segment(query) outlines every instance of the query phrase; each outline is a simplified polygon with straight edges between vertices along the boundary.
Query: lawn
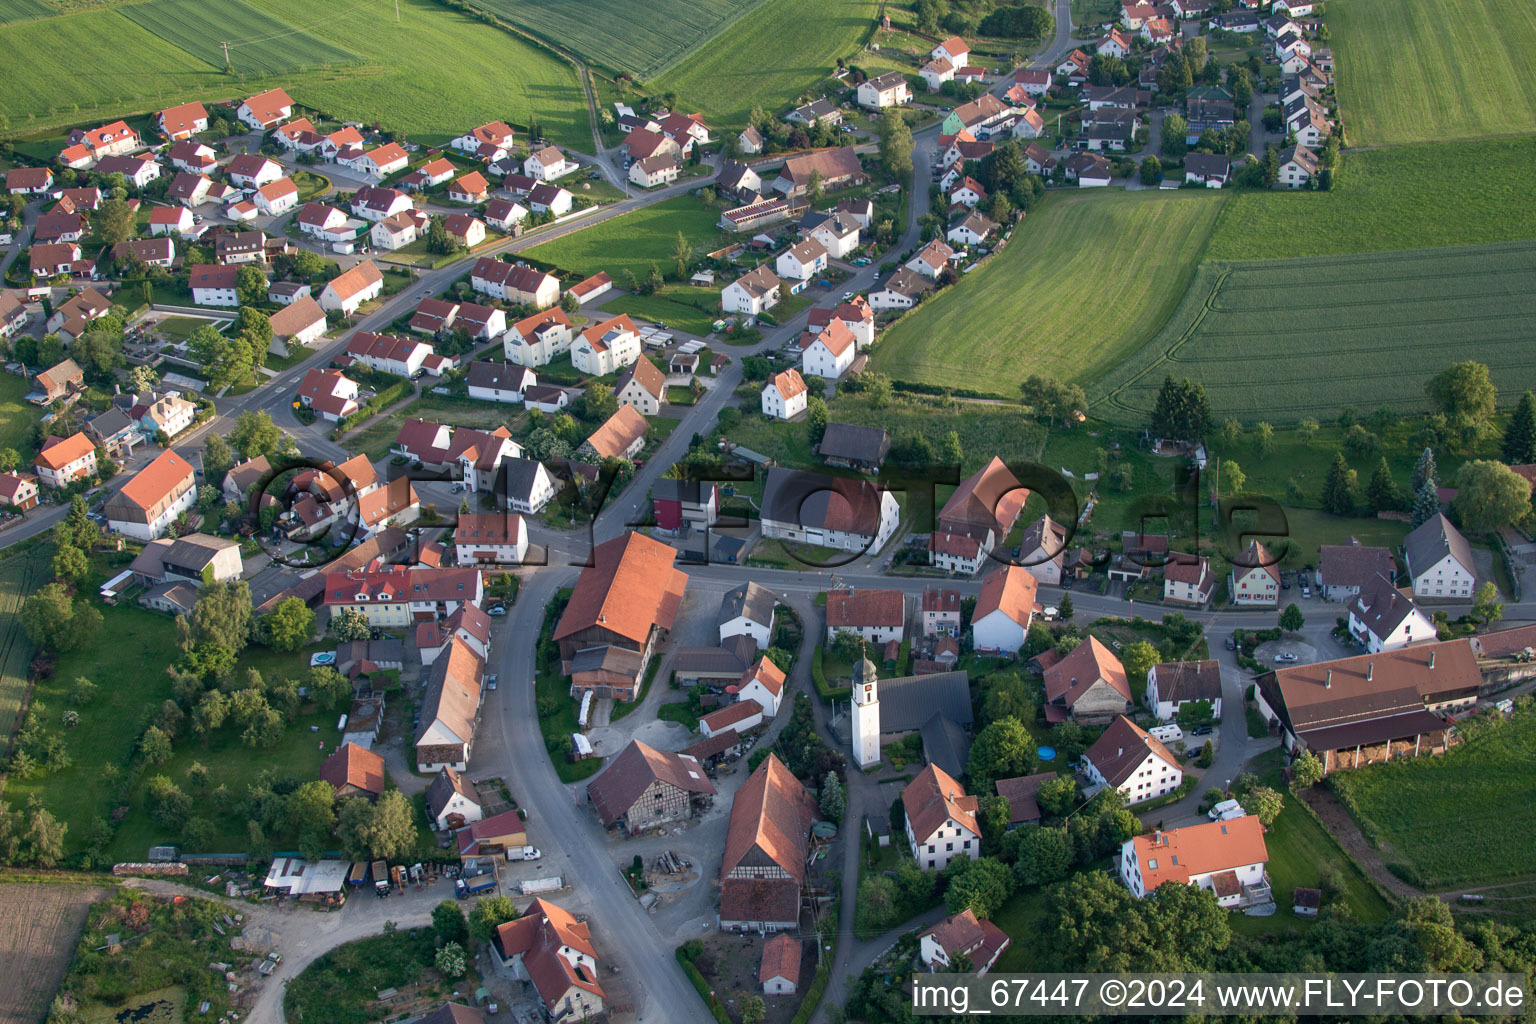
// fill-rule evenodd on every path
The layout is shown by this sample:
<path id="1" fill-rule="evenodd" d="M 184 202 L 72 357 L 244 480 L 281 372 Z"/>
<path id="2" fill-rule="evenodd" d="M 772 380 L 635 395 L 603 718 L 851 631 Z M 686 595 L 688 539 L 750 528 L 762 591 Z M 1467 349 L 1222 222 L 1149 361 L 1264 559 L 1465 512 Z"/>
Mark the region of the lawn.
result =
<path id="1" fill-rule="evenodd" d="M 31 592 L 51 579 L 52 545 L 43 544 L 0 562 L 0 738 L 0 752 L 8 752 L 9 741 L 28 689 L 28 669 L 33 653 L 33 645 L 21 627 L 19 609 L 22 602 Z"/>
<path id="2" fill-rule="evenodd" d="M 669 328 L 700 336 L 709 335 L 713 330 L 713 323 L 720 317 L 719 304 L 719 293 L 718 289 L 686 285 L 670 285 L 649 297 L 632 293 L 622 294 L 603 304 L 603 312 L 613 315 L 627 313 L 633 318 L 656 322 L 665 322 Z"/>
<path id="3" fill-rule="evenodd" d="M 231 66 L 238 74 L 275 74 L 356 62 L 357 56 L 254 8 L 243 0 L 151 0 L 122 7 L 123 15 L 155 35 L 170 42 L 215 67 L 223 67 L 226 53 Z M 224 40 L 233 40 L 227 51 L 220 43 Z"/>
<path id="4" fill-rule="evenodd" d="M 781 111 L 804 91 L 835 72 L 838 58 L 855 58 L 878 15 L 879 5 L 871 0 L 767 0 L 717 35 L 708 47 L 647 84 L 654 92 L 677 92 L 681 109 L 702 112 L 713 127 L 743 127 L 754 105 L 773 113 Z"/>
<path id="5" fill-rule="evenodd" d="M 8 24 L 50 17 L 58 12 L 40 0 L 0 0 L 0 24 Z"/>
<path id="6" fill-rule="evenodd" d="M 1365 833 L 1380 842 L 1383 860 L 1404 865 L 1411 880 L 1428 888 L 1441 889 L 1468 883 L 1485 884 L 1532 874 L 1528 853 L 1536 843 L 1536 803 L 1531 802 L 1531 766 L 1536 760 L 1536 714 L 1526 711 L 1504 722 L 1479 725 L 1471 739 L 1442 756 L 1415 758 L 1333 775 L 1335 790 L 1361 823 Z"/>
<path id="7" fill-rule="evenodd" d="M 1181 307 L 1157 337 L 1110 374 L 1091 394 L 1096 412 L 1117 421 L 1142 423 L 1166 374 L 1203 381 L 1215 416 L 1292 423 L 1305 416 L 1330 417 L 1349 406 L 1363 412 L 1385 404 L 1400 414 L 1427 408 L 1424 382 L 1449 363 L 1470 357 L 1488 365 L 1507 403 L 1536 384 L 1536 369 L 1528 355 L 1529 322 L 1536 311 L 1536 243 L 1524 242 L 1288 260 L 1204 264 Z"/>
<path id="8" fill-rule="evenodd" d="M 665 275 L 675 272 L 674 253 L 680 231 L 694 248 L 712 250 L 722 235 L 717 226 L 718 213 L 692 195 L 682 195 L 606 221 L 528 249 L 526 255 L 553 265 L 581 279 L 604 270 L 613 277 L 616 287 L 629 288 L 629 274 L 642 281 L 653 265 Z"/>
<path id="9" fill-rule="evenodd" d="M 291 33 L 247 53 L 250 60 L 314 59 L 322 53 L 344 55 L 327 67 L 285 73 L 280 77 L 225 74 L 221 46 L 210 64 L 127 17 L 155 18 L 135 7 L 97 9 L 0 28 L 0 45 L 6 52 L 49 54 L 0 79 L 0 110 L 8 115 L 12 129 L 28 130 L 147 111 L 185 100 L 240 97 L 281 85 L 300 103 L 341 119 L 355 119 L 406 132 L 414 142 L 439 146 L 475 124 L 501 118 L 522 126 L 535 119 L 549 139 L 564 145 L 590 146 L 589 118 L 574 69 L 549 51 L 430 0 L 400 0 L 398 24 L 393 0 L 355 0 L 340 14 L 302 0 L 250 0 L 245 20 L 258 18 Z M 208 47 L 196 25 L 178 37 L 202 54 Z M 349 50 L 365 63 L 339 67 Z M 231 58 L 239 67 L 241 46 L 231 46 Z M 160 21 L 155 31 L 170 31 L 168 22 Z"/>
<path id="10" fill-rule="evenodd" d="M 629 0 L 506 0 L 470 0 L 476 6 L 484 8 L 536 36 L 553 41 L 595 65 L 641 78 L 653 77 L 697 51 L 725 27 L 764 0 L 649 0 L 639 7 Z"/>
<path id="11" fill-rule="evenodd" d="M 287 983 L 282 1001 L 285 1018 L 310 1024 L 339 1024 L 392 1017 L 407 1007 L 424 1011 L 432 1005 L 414 1006 L 414 997 L 420 996 L 440 1005 L 450 987 L 456 992 L 473 992 L 480 984 L 474 961 L 468 958 L 469 974 L 453 982 L 442 979 L 432 967 L 437 942 L 431 927 L 402 930 L 392 930 L 334 948 L 306 967 L 297 977 Z M 402 998 L 390 1000 L 387 1006 L 376 1001 L 379 990 L 387 988 L 404 990 Z M 410 1018 L 416 1013 L 400 1014 Z"/>
<path id="12" fill-rule="evenodd" d="M 1536 117 L 1536 28 L 1528 0 L 1459 0 L 1450 18 L 1446 7 L 1431 0 L 1340 0 L 1329 4 L 1327 13 L 1337 68 L 1337 90 L 1350 145 L 1384 145 L 1443 141 L 1506 134 L 1529 134 Z"/>
<path id="13" fill-rule="evenodd" d="M 39 408 L 25 401 L 25 396 L 30 392 L 31 388 L 26 378 L 4 373 L 0 378 L 0 448 L 13 448 L 25 455 L 31 451 L 29 440 L 32 427 L 40 418 Z"/>
<path id="14" fill-rule="evenodd" d="M 1053 194 L 1017 228 L 1005 250 L 892 326 L 875 348 L 874 365 L 897 379 L 1015 396 L 1017 385 L 1034 372 L 1068 380 L 1089 380 L 1107 371 L 1153 336 L 1185 293 L 1225 196 L 1188 192 L 1174 193 L 1137 192 Z"/>
<path id="15" fill-rule="evenodd" d="M 1536 139 L 1526 138 L 1409 147 L 1346 154 L 1332 192 L 1244 191 L 1235 194 L 1222 212 L 1204 256 L 1209 259 L 1268 259 L 1536 239 L 1536 211 L 1527 200 L 1536 189 Z M 1408 76 L 1398 75 L 1391 84 L 1398 88 Z"/>

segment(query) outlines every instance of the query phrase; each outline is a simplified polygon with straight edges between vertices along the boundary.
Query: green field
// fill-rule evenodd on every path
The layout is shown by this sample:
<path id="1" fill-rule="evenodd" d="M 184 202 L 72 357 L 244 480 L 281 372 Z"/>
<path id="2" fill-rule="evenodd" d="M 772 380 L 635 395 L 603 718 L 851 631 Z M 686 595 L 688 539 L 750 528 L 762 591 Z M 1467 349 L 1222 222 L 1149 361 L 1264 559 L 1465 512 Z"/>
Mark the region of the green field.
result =
<path id="1" fill-rule="evenodd" d="M 28 670 L 34 647 L 21 627 L 18 611 L 22 602 L 31 592 L 51 578 L 50 562 L 52 549 L 49 545 L 41 545 L 24 554 L 14 556 L 0 563 L 0 753 L 8 752 L 12 733 L 28 688 Z"/>
<path id="2" fill-rule="evenodd" d="M 273 75 L 225 74 L 221 47 L 213 63 L 198 58 L 126 16 L 139 7 L 101 8 L 15 25 L 0 25 L 0 51 L 43 55 L 27 62 L 23 70 L 0 75 L 0 110 L 10 131 L 28 131 L 143 112 L 194 99 L 237 98 L 281 85 L 302 105 L 315 107 L 336 118 L 360 120 L 405 132 L 413 142 L 436 146 L 485 121 L 501 118 L 524 126 L 535 119 L 549 139 L 563 145 L 590 148 L 590 122 L 574 68 L 545 49 L 429 0 L 400 0 L 397 25 L 394 0 L 348 0 L 344 7 L 318 7 L 307 0 L 251 0 L 247 10 L 267 24 L 279 23 L 299 35 L 267 40 L 250 59 L 277 60 L 298 46 L 306 61 L 316 53 L 357 54 L 365 63 Z M 231 46 L 231 56 L 239 68 L 239 46 Z"/>
<path id="3" fill-rule="evenodd" d="M 0 24 L 9 24 L 49 17 L 58 12 L 38 0 L 0 0 Z"/>
<path id="4" fill-rule="evenodd" d="M 702 336 L 711 333 L 714 321 L 719 318 L 719 290 L 714 288 L 674 284 L 651 296 L 623 294 L 603 304 L 603 312 L 610 315 L 625 313 L 637 318 L 665 322 L 671 328 Z M 702 309 L 694 303 L 704 304 L 708 309 Z"/>
<path id="5" fill-rule="evenodd" d="M 123 7 L 124 16 L 157 36 L 176 45 L 217 68 L 225 65 L 221 40 L 239 41 L 228 49 L 230 65 L 239 73 L 271 74 L 352 62 L 359 59 L 353 54 L 273 18 L 241 0 L 153 0 Z"/>
<path id="6" fill-rule="evenodd" d="M 1107 371 L 1154 334 L 1184 294 L 1224 197 L 1207 193 L 1101 192 L 1075 192 L 1051 196 L 1017 228 L 1004 251 L 895 324 L 875 347 L 874 366 L 898 379 L 965 388 L 1013 396 L 1019 383 L 1034 372 L 1069 380 L 1091 379 Z"/>
<path id="7" fill-rule="evenodd" d="M 13 448 L 25 454 L 31 451 L 29 443 L 31 429 L 40 417 L 39 409 L 24 400 L 31 389 L 26 378 L 9 374 L 0 374 L 0 448 Z"/>
<path id="8" fill-rule="evenodd" d="M 717 226 L 718 214 L 692 195 L 679 196 L 602 222 L 529 249 L 525 254 L 582 278 L 605 270 L 612 276 L 616 288 L 629 288 L 628 273 L 643 281 L 653 263 L 664 275 L 676 272 L 673 256 L 678 232 L 682 232 L 697 251 L 714 249 L 722 235 Z"/>
<path id="9" fill-rule="evenodd" d="M 1536 238 L 1536 211 L 1527 199 L 1536 191 L 1536 139 L 1509 139 L 1436 146 L 1420 146 L 1348 154 L 1332 192 L 1237 192 L 1222 211 L 1206 252 L 1207 259 L 1265 259 L 1483 243 Z"/>
<path id="10" fill-rule="evenodd" d="M 1432 0 L 1338 0 L 1328 5 L 1327 16 L 1337 67 L 1337 90 L 1349 145 L 1385 145 L 1473 138 L 1504 134 L 1530 134 L 1536 121 L 1536 19 L 1527 0 L 1460 0 L 1452 8 Z"/>
<path id="11" fill-rule="evenodd" d="M 781 111 L 791 100 L 835 71 L 838 57 L 853 58 L 876 17 L 880 6 L 872 0 L 768 0 L 715 37 L 707 48 L 649 83 L 654 92 L 676 91 L 682 109 L 702 112 L 713 126 L 743 126 L 752 108 L 760 105 L 771 113 Z"/>
<path id="12" fill-rule="evenodd" d="M 1405 862 L 1425 888 L 1445 888 L 1470 883 L 1486 883 L 1533 875 L 1528 853 L 1536 844 L 1536 802 L 1531 801 L 1531 765 L 1536 762 L 1536 716 L 1528 711 L 1490 729 L 1480 729 L 1474 737 L 1442 756 L 1411 759 L 1333 775 L 1333 783 L 1368 835 L 1380 842 L 1386 863 Z"/>
<path id="13" fill-rule="evenodd" d="M 641 6 L 627 0 L 470 0 L 474 4 L 543 39 L 550 40 L 595 65 L 645 78 L 657 75 L 700 48 L 727 25 L 765 0 L 649 0 Z"/>
<path id="14" fill-rule="evenodd" d="M 1425 408 L 1424 383 L 1435 371 L 1461 358 L 1487 363 L 1507 403 L 1536 384 L 1536 365 L 1529 359 L 1529 325 L 1536 312 L 1536 243 L 1511 243 L 1321 258 L 1203 265 L 1184 302 L 1160 335 L 1095 388 L 1095 412 L 1118 422 L 1140 422 L 1150 410 L 1165 374 L 1202 380 L 1216 417 L 1291 423 L 1305 416 L 1330 417 L 1348 405 L 1366 411 L 1385 404 L 1400 413 Z"/>

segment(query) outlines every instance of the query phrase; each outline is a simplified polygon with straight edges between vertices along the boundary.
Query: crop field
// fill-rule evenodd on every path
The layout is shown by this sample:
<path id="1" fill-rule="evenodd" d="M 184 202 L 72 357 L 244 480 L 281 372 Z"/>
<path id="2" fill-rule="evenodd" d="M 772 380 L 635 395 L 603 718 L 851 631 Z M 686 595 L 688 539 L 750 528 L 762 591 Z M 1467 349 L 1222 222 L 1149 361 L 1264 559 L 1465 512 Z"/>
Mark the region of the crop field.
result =
<path id="1" fill-rule="evenodd" d="M 617 288 L 629 288 L 628 273 L 643 281 L 653 264 L 664 274 L 675 273 L 674 252 L 677 236 L 680 231 L 696 249 L 713 249 L 721 233 L 717 227 L 718 213 L 692 195 L 682 195 L 599 223 L 529 249 L 526 255 L 583 278 L 604 270 L 611 275 Z"/>
<path id="2" fill-rule="evenodd" d="M 19 612 L 22 601 L 51 577 L 51 548 L 45 545 L 0 562 L 0 752 L 8 751 L 10 736 L 15 727 L 28 688 L 28 670 L 33 652 L 33 645 L 21 627 Z"/>
<path id="3" fill-rule="evenodd" d="M 1479 733 L 1443 756 L 1405 760 L 1334 775 L 1334 783 L 1368 834 L 1382 843 L 1382 856 L 1388 863 L 1405 862 L 1424 887 L 1437 888 L 1499 881 L 1533 874 L 1528 854 L 1536 843 L 1536 804 L 1530 800 L 1530 767 L 1536 757 L 1536 715 L 1527 712 Z"/>
<path id="4" fill-rule="evenodd" d="M 1387 145 L 1473 138 L 1504 134 L 1530 134 L 1536 121 L 1536 23 L 1527 0 L 1459 0 L 1452 10 L 1434 0 L 1341 0 L 1328 6 L 1328 22 L 1337 63 L 1337 91 L 1350 145 Z"/>
<path id="5" fill-rule="evenodd" d="M 1347 154 L 1332 192 L 1237 192 L 1225 206 L 1205 254 L 1208 259 L 1264 259 L 1473 244 L 1536 238 L 1536 211 L 1527 200 L 1536 190 L 1536 139 L 1526 138 L 1409 147 Z"/>
<path id="6" fill-rule="evenodd" d="M 646 79 L 662 72 L 701 47 L 726 26 L 765 0 L 649 0 L 641 6 L 627 0 L 470 0 L 474 4 L 539 37 L 556 43 L 593 64 Z"/>
<path id="7" fill-rule="evenodd" d="M 0 24 L 8 24 L 50 17 L 57 13 L 54 9 L 38 0 L 0 0 Z"/>
<path id="8" fill-rule="evenodd" d="M 1166 373 L 1204 382 L 1215 416 L 1289 423 L 1305 416 L 1330 417 L 1348 405 L 1364 411 L 1386 405 L 1401 412 L 1425 408 L 1424 381 L 1452 361 L 1471 358 L 1487 364 L 1501 387 L 1501 401 L 1513 403 L 1523 389 L 1536 387 L 1536 365 L 1529 357 L 1529 325 L 1536 312 L 1536 243 L 1511 243 L 1300 260 L 1204 264 L 1185 301 L 1160 335 L 1098 386 L 1094 411 L 1119 422 L 1142 422 Z"/>
<path id="9" fill-rule="evenodd" d="M 499 118 L 522 126 L 536 120 L 545 136 L 557 144 L 590 148 L 590 121 L 574 68 L 545 49 L 429 0 L 400 0 L 398 24 L 393 0 L 352 0 L 321 6 L 305 0 L 248 0 L 250 13 L 299 34 L 268 41 L 250 52 L 268 61 L 301 39 L 304 53 L 354 53 L 362 62 L 259 76 L 240 68 L 239 47 L 230 48 L 239 74 L 224 73 L 221 47 L 211 64 L 126 16 L 135 6 L 93 9 L 32 22 L 0 26 L 0 52 L 46 55 L 0 77 L 0 111 L 12 131 L 27 131 L 154 110 L 180 101 L 234 98 L 281 85 L 299 102 L 338 118 L 377 122 L 426 145 L 441 145 L 470 127 Z"/>
<path id="10" fill-rule="evenodd" d="M 102 898 L 105 891 L 88 887 L 46 884 L 10 883 L 0 885 L 0 975 L 6 982 L 0 985 L 0 1024 L 35 1024 L 43 1019 L 70 963 L 92 901 Z"/>
<path id="11" fill-rule="evenodd" d="M 357 56 L 281 21 L 249 5 L 245 0 L 152 0 L 122 7 L 123 15 L 155 35 L 174 44 L 217 68 L 225 65 L 220 40 L 234 41 L 228 52 L 231 65 L 238 73 L 281 73 L 357 61 Z"/>
<path id="12" fill-rule="evenodd" d="M 838 57 L 853 58 L 876 17 L 880 6 L 872 0 L 767 0 L 718 34 L 709 46 L 649 83 L 655 92 L 676 91 L 681 109 L 702 112 L 713 126 L 744 126 L 752 107 L 760 105 L 770 113 L 781 112 L 795 97 L 835 71 Z"/>
<path id="13" fill-rule="evenodd" d="M 1017 227 L 1005 250 L 895 324 L 875 347 L 874 365 L 894 378 L 1014 396 L 1018 384 L 1034 372 L 1068 380 L 1092 379 L 1116 365 L 1156 331 L 1184 295 L 1224 197 L 1207 193 L 1111 192 L 1053 194 Z"/>

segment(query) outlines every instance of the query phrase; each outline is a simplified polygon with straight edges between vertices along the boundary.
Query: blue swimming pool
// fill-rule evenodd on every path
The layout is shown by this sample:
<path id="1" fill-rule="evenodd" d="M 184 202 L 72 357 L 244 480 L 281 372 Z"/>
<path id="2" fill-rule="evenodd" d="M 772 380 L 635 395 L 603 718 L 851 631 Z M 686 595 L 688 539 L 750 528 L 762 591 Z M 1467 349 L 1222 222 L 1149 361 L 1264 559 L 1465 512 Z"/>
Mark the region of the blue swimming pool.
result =
<path id="1" fill-rule="evenodd" d="M 1037 755 L 1041 761 L 1049 762 L 1055 758 L 1056 752 L 1054 748 L 1050 746 L 1041 746 L 1037 748 Z"/>

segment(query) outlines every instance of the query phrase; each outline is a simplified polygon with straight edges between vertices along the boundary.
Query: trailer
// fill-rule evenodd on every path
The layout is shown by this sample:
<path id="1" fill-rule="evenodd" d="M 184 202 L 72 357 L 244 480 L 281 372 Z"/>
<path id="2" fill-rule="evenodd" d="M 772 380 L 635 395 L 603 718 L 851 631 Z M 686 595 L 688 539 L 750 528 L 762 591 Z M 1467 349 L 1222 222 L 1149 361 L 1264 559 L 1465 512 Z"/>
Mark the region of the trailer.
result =
<path id="1" fill-rule="evenodd" d="M 521 895 L 535 895 L 557 891 L 564 888 L 565 884 L 561 876 L 551 876 L 542 878 L 526 880 L 519 883 L 519 890 Z"/>
<path id="2" fill-rule="evenodd" d="M 383 858 L 372 862 L 372 876 L 374 880 L 376 895 L 380 898 L 388 897 L 390 889 L 389 869 L 387 863 Z"/>
<path id="3" fill-rule="evenodd" d="M 365 885 L 370 877 L 369 866 L 366 861 L 359 860 L 352 863 L 347 879 L 349 886 L 358 887 Z"/>

